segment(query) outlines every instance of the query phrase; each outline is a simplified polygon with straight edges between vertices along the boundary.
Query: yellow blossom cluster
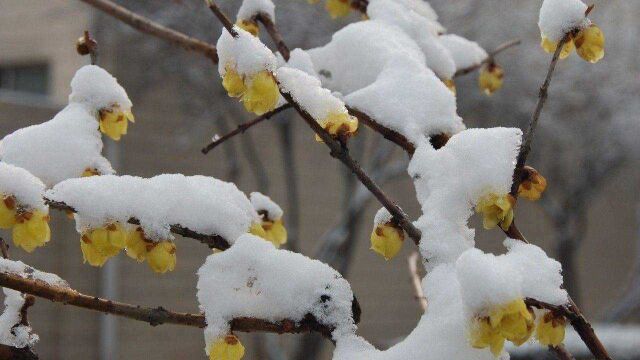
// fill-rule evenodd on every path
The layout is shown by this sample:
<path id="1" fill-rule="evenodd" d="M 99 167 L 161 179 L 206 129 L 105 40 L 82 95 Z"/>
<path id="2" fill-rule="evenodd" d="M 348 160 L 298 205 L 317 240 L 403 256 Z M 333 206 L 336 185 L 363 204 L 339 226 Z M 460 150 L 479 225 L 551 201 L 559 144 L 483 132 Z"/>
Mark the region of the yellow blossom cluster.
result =
<path id="1" fill-rule="evenodd" d="M 273 75 L 270 71 L 266 70 L 261 71 L 249 77 L 244 76 L 238 73 L 234 66 L 228 64 L 225 68 L 222 84 L 229 96 L 239 98 L 246 110 L 257 115 L 262 115 L 267 112 L 273 110 L 277 105 L 280 95 L 277 83 Z"/>
<path id="2" fill-rule="evenodd" d="M 245 349 L 239 339 L 234 335 L 231 334 L 217 340 L 210 345 L 208 351 L 210 360 L 240 360 L 244 355 Z"/>
<path id="3" fill-rule="evenodd" d="M 498 225 L 505 231 L 510 228 L 514 215 L 513 209 L 515 204 L 515 198 L 509 194 L 499 195 L 491 193 L 480 198 L 475 208 L 475 212 L 483 214 L 483 225 L 485 229 L 491 229 Z"/>
<path id="4" fill-rule="evenodd" d="M 342 139 L 354 136 L 358 129 L 358 120 L 356 117 L 352 116 L 346 111 L 334 111 L 329 113 L 323 120 L 319 122 L 323 128 L 325 130 L 333 137 Z M 316 134 L 315 138 L 317 142 L 322 142 L 320 136 Z"/>
<path id="5" fill-rule="evenodd" d="M 39 210 L 30 210 L 19 206 L 14 196 L 4 194 L 0 194 L 0 228 L 7 229 L 12 229 L 12 238 L 15 245 L 22 248 L 28 252 L 32 252 L 38 247 L 44 246 L 50 239 L 49 215 Z"/>
<path id="6" fill-rule="evenodd" d="M 272 243 L 277 248 L 286 243 L 288 235 L 282 218 L 272 219 L 266 213 L 262 215 L 262 219 L 260 223 L 253 223 L 248 231 L 252 234 L 258 236 Z"/>
<path id="7" fill-rule="evenodd" d="M 547 346 L 558 346 L 564 339 L 566 321 L 561 317 L 556 316 L 548 311 L 535 325 L 535 316 L 532 310 L 528 308 L 522 299 L 518 299 L 492 309 L 486 315 L 474 318 L 470 331 L 470 337 L 471 345 L 476 348 L 488 348 L 497 357 L 502 353 L 505 340 L 510 341 L 517 346 L 524 344 L 536 329 L 536 337 L 541 344 Z"/>
<path id="8" fill-rule="evenodd" d="M 392 221 L 391 221 L 375 226 L 370 237 L 371 245 L 371 249 L 385 258 L 387 261 L 395 257 L 401 249 L 405 238 L 403 229 Z"/>
<path id="9" fill-rule="evenodd" d="M 115 141 L 119 141 L 122 136 L 123 135 L 127 134 L 128 122 L 134 122 L 135 120 L 131 110 L 123 110 L 117 105 L 112 106 L 112 107 L 99 110 L 99 127 L 100 131 Z"/>
<path id="10" fill-rule="evenodd" d="M 144 235 L 142 229 L 138 228 L 131 230 L 119 223 L 115 222 L 101 227 L 88 230 L 82 234 L 80 243 L 84 261 L 89 263 L 90 265 L 100 267 L 104 265 L 108 259 L 118 254 L 122 249 L 126 249 L 127 255 L 141 262 L 146 260 L 151 269 L 158 273 L 163 273 L 174 270 L 176 262 L 176 248 L 174 243 L 170 241 L 165 241 L 155 242 L 147 239 Z"/>
<path id="11" fill-rule="evenodd" d="M 560 54 L 560 59 L 566 59 L 573 51 L 575 49 L 578 55 L 587 62 L 596 63 L 604 57 L 605 53 L 605 36 L 601 29 L 596 24 L 592 24 L 585 28 L 577 31 L 577 32 L 568 34 L 568 41 L 564 44 Z M 541 47 L 548 53 L 554 53 L 558 46 L 558 42 L 554 42 L 543 35 L 541 43 Z"/>

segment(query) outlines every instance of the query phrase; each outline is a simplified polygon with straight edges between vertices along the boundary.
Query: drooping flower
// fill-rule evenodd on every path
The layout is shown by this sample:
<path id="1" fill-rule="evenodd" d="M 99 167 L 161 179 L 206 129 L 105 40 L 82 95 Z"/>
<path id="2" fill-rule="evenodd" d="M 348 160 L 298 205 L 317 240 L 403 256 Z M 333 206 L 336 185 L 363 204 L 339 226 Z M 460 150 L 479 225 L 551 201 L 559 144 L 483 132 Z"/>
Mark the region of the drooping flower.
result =
<path id="1" fill-rule="evenodd" d="M 83 172 L 81 176 L 82 177 L 87 177 L 96 176 L 100 175 L 100 172 L 95 168 L 86 168 Z"/>
<path id="2" fill-rule="evenodd" d="M 49 215 L 39 210 L 17 213 L 16 222 L 13 227 L 12 236 L 14 244 L 22 248 L 28 252 L 32 252 L 35 248 L 43 246 L 50 240 Z"/>
<path id="3" fill-rule="evenodd" d="M 152 244 L 146 255 L 147 264 L 152 268 L 152 270 L 158 273 L 165 273 L 168 271 L 174 271 L 177 259 L 176 254 L 176 245 L 171 241 L 160 241 Z"/>
<path id="4" fill-rule="evenodd" d="M 246 89 L 241 100 L 246 110 L 257 115 L 261 115 L 274 109 L 277 105 L 280 95 L 278 86 L 272 73 L 265 70 L 257 73 L 250 78 L 246 83 Z"/>
<path id="5" fill-rule="evenodd" d="M 546 53 L 554 54 L 558 46 L 558 42 L 554 42 L 545 36 L 543 36 L 541 42 L 541 46 Z M 572 53 L 575 48 L 575 45 L 571 36 L 570 36 L 567 42 L 564 44 L 559 56 L 560 59 L 564 59 L 568 57 Z"/>
<path id="6" fill-rule="evenodd" d="M 255 21 L 251 20 L 238 20 L 235 24 L 235 25 L 248 32 L 254 36 L 258 36 L 259 34 L 260 29 L 258 25 Z"/>
<path id="7" fill-rule="evenodd" d="M 129 121 L 134 122 L 135 120 L 131 110 L 123 110 L 117 105 L 112 106 L 112 107 L 99 110 L 99 125 L 100 131 L 115 141 L 119 141 L 122 136 L 123 135 L 127 134 L 128 124 Z"/>
<path id="8" fill-rule="evenodd" d="M 15 197 L 8 195 L 0 194 L 0 198 L 2 198 L 2 201 L 0 201 L 0 228 L 4 229 L 8 229 L 14 226 L 16 223 L 17 207 Z"/>
<path id="9" fill-rule="evenodd" d="M 489 322 L 489 318 L 480 318 L 475 321 L 472 327 L 470 335 L 471 339 L 471 345 L 475 348 L 481 349 L 485 348 L 489 348 L 493 355 L 497 357 L 502 353 L 504 346 L 505 338 L 500 334 L 499 330 L 492 327 Z"/>
<path id="10" fill-rule="evenodd" d="M 225 89 L 230 97 L 241 97 L 244 93 L 246 91 L 246 87 L 244 83 L 243 77 L 236 71 L 234 67 L 227 64 L 225 74 L 223 78 L 222 84 Z"/>
<path id="11" fill-rule="evenodd" d="M 265 231 L 261 223 L 259 223 L 255 222 L 251 224 L 248 232 L 256 236 L 266 239 L 267 236 Z"/>
<path id="12" fill-rule="evenodd" d="M 531 167 L 525 166 L 523 170 L 525 173 L 524 180 L 520 184 L 518 190 L 518 196 L 523 197 L 529 200 L 534 201 L 538 200 L 547 187 L 547 181 L 538 171 Z"/>
<path id="13" fill-rule="evenodd" d="M 146 257 L 148 248 L 153 242 L 145 237 L 143 230 L 139 226 L 137 228 L 129 232 L 126 239 L 126 254 L 130 257 L 140 262 L 144 261 Z"/>
<path id="14" fill-rule="evenodd" d="M 332 19 L 335 19 L 349 15 L 351 9 L 350 0 L 326 0 L 325 7 L 329 14 Z"/>
<path id="15" fill-rule="evenodd" d="M 504 341 L 509 340 L 517 346 L 521 345 L 529 339 L 535 327 L 533 312 L 526 305 L 522 299 L 518 299 L 505 304 L 491 309 L 486 316 L 481 316 L 475 318 L 471 327 L 470 335 L 471 345 L 476 348 L 488 348 L 495 356 L 499 356 L 504 347 Z"/>
<path id="16" fill-rule="evenodd" d="M 479 87 L 485 94 L 489 96 L 500 89 L 503 84 L 504 72 L 503 68 L 499 65 L 495 63 L 490 63 L 482 67 L 478 80 Z"/>
<path id="17" fill-rule="evenodd" d="M 356 117 L 352 116 L 346 111 L 338 111 L 332 112 L 324 119 L 320 123 L 323 128 L 334 138 L 347 138 L 355 135 L 358 129 L 358 120 Z M 316 134 L 316 141 L 322 142 L 320 136 Z"/>
<path id="18" fill-rule="evenodd" d="M 217 340 L 209 346 L 209 360 L 240 360 L 244 355 L 245 349 L 239 339 L 234 335 L 231 334 Z"/>
<path id="19" fill-rule="evenodd" d="M 89 263 L 90 265 L 100 267 L 104 265 L 109 258 L 116 255 L 126 246 L 127 238 L 127 231 L 121 224 L 117 223 L 106 224 L 106 226 L 89 230 L 82 234 L 80 243 L 84 261 Z"/>
<path id="20" fill-rule="evenodd" d="M 596 63 L 604 57 L 605 53 L 604 46 L 605 48 L 605 36 L 601 29 L 596 24 L 591 24 L 591 25 L 579 31 L 574 40 L 576 48 L 576 51 L 581 58 L 591 63 Z"/>
<path id="21" fill-rule="evenodd" d="M 387 261 L 395 257 L 401 249 L 404 241 L 404 232 L 400 226 L 391 221 L 375 226 L 370 236 L 371 248 L 373 251 L 383 256 Z"/>
<path id="22" fill-rule="evenodd" d="M 483 217 L 483 225 L 485 229 L 491 229 L 498 225 L 505 231 L 510 227 L 514 217 L 513 209 L 515 202 L 514 197 L 509 194 L 499 195 L 492 193 L 490 193 L 479 200 L 475 208 L 476 213 L 482 213 Z"/>
<path id="23" fill-rule="evenodd" d="M 558 346 L 563 342 L 565 335 L 566 319 L 561 316 L 555 316 L 552 312 L 548 312 L 543 316 L 542 316 L 538 323 L 536 331 L 536 337 L 541 344 L 547 346 Z"/>

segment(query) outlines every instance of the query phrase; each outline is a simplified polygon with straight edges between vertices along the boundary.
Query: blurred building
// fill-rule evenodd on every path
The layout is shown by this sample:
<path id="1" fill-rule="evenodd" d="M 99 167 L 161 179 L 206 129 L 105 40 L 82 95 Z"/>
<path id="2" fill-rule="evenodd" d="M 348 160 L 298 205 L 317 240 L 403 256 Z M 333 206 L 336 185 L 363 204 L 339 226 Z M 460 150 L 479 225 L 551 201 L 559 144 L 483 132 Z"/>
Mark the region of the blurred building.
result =
<path id="1" fill-rule="evenodd" d="M 86 30 L 96 30 L 99 42 L 115 21 L 98 15 L 87 6 L 76 1 L 54 0 L 0 0 L 0 137 L 26 126 L 46 121 L 65 105 L 71 78 L 77 69 L 89 61 L 75 53 L 75 41 Z M 31 255 L 14 248 L 12 256 L 45 271 L 57 273 L 79 291 L 146 306 L 160 306 L 179 311 L 198 312 L 195 295 L 196 271 L 210 251 L 192 239 L 178 239 L 178 268 L 170 274 L 156 275 L 144 264 L 138 264 L 122 255 L 100 270 L 83 264 L 74 224 L 63 215 L 54 213 L 52 242 Z M 182 91 L 180 80 L 167 75 L 165 81 L 152 84 L 154 91 L 130 91 L 137 121 L 119 144 L 105 138 L 106 152 L 118 173 L 148 176 L 166 172 L 210 175 L 225 179 L 229 174 L 229 154 L 220 149 L 204 157 L 199 150 L 214 133 L 216 117 L 207 122 L 191 122 L 193 116 L 175 94 Z M 46 359 L 142 359 L 204 358 L 202 332 L 198 329 L 166 325 L 153 328 L 144 323 L 106 317 L 92 312 L 39 300 L 29 313 L 32 326 L 42 339 L 35 349 Z M 635 232 L 633 215 L 637 196 L 628 196 L 628 189 L 637 187 L 637 171 L 626 168 L 621 175 L 615 176 L 590 211 L 589 218 L 594 225 L 588 232 L 580 252 L 581 296 L 584 311 L 593 318 L 601 314 L 626 285 L 626 275 L 632 266 Z M 409 243 L 396 259 L 387 263 L 368 250 L 368 234 L 377 205 L 368 206 L 357 236 L 353 265 L 346 275 L 364 310 L 359 333 L 377 346 L 385 348 L 410 332 L 419 319 L 420 311 L 411 287 L 405 258 L 415 248 Z M 312 134 L 303 124 L 294 121 L 294 144 L 301 198 L 300 248 L 302 253 L 313 256 L 321 236 L 338 222 L 343 201 L 341 165 L 329 157 L 327 149 L 314 143 Z M 279 134 L 273 125 L 264 124 L 251 132 L 270 183 L 268 194 L 283 206 L 287 194 L 281 149 L 277 146 Z M 535 205 L 524 203 L 520 206 L 518 223 L 530 240 L 554 254 L 550 222 Z M 136 59 L 136 42 L 129 48 L 127 61 L 113 54 L 121 54 L 106 41 L 100 49 L 99 64 L 114 74 L 127 89 L 137 89 L 141 84 L 129 83 L 125 74 Z M 405 175 L 384 188 L 415 218 L 418 214 L 413 187 Z M 250 168 L 255 163 L 242 150 L 234 154 L 241 170 L 237 182 L 242 191 L 256 191 L 260 185 Z M 480 245 L 486 249 L 500 251 L 501 233 L 483 231 L 474 218 Z M 258 347 L 249 341 L 247 359 L 266 358 L 253 350 Z M 509 69 L 543 77 L 544 67 L 530 69 Z M 292 343 L 297 337 L 284 336 L 260 340 Z M 462 92 L 475 90 L 471 80 L 461 82 Z M 526 47 L 538 42 L 531 37 L 523 39 Z M 153 63 L 140 63 L 136 66 L 153 67 Z M 164 6 L 178 6 L 169 1 Z"/>

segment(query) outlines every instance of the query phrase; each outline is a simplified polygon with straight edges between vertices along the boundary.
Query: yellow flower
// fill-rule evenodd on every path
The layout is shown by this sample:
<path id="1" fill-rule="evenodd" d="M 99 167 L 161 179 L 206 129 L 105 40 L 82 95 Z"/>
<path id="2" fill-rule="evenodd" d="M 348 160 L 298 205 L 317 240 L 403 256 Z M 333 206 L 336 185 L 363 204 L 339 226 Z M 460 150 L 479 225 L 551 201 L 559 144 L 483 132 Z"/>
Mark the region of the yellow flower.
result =
<path id="1" fill-rule="evenodd" d="M 148 248 L 153 242 L 145 237 L 143 230 L 139 226 L 134 230 L 129 232 L 126 239 L 126 254 L 130 257 L 137 260 L 139 263 L 145 260 Z"/>
<path id="2" fill-rule="evenodd" d="M 20 213 L 16 217 L 16 223 L 13 228 L 12 237 L 15 245 L 21 247 L 28 252 L 32 252 L 35 248 L 43 246 L 50 240 L 49 215 L 37 210 L 35 210 L 31 212 Z"/>
<path id="3" fill-rule="evenodd" d="M 471 345 L 475 348 L 482 349 L 488 347 L 494 356 L 499 356 L 503 351 L 505 339 L 500 333 L 498 329 L 493 328 L 490 324 L 488 318 L 478 318 L 472 326 L 470 337 L 471 337 Z"/>
<path id="4" fill-rule="evenodd" d="M 126 247 L 127 237 L 127 232 L 121 224 L 117 223 L 113 223 L 100 228 L 92 229 L 82 234 L 81 241 L 81 249 L 83 254 L 84 262 L 88 262 L 90 265 L 100 267 L 104 265 L 109 258 L 118 254 L 122 248 Z"/>
<path id="5" fill-rule="evenodd" d="M 148 265 L 152 268 L 152 270 L 158 273 L 165 273 L 168 271 L 173 271 L 176 264 L 176 247 L 174 243 L 170 241 L 162 241 L 152 245 L 152 248 L 147 253 L 146 257 Z"/>
<path id="6" fill-rule="evenodd" d="M 532 201 L 538 200 L 547 187 L 547 182 L 545 178 L 536 170 L 529 166 L 525 166 L 523 170 L 526 171 L 526 175 L 524 179 L 520 184 L 518 190 L 518 195 Z"/>
<path id="7" fill-rule="evenodd" d="M 2 197 L 2 201 L 0 203 L 0 228 L 7 229 L 13 227 L 16 223 L 16 214 L 17 214 L 15 197 L 6 195 L 0 194 L 0 197 Z"/>
<path id="8" fill-rule="evenodd" d="M 576 51 L 581 58 L 591 63 L 596 63 L 604 57 L 605 53 L 604 47 L 605 45 L 605 37 L 601 29 L 593 23 L 590 26 L 579 31 L 574 41 L 575 41 Z"/>
<path id="9" fill-rule="evenodd" d="M 499 224 L 503 230 L 507 230 L 510 226 L 513 220 L 513 207 L 515 204 L 515 198 L 509 194 L 499 195 L 492 193 L 481 198 L 476 205 L 475 210 L 478 213 L 482 213 L 483 217 L 483 225 L 485 229 L 491 229 Z"/>
<path id="10" fill-rule="evenodd" d="M 244 347 L 238 338 L 234 335 L 228 335 L 223 338 L 218 339 L 214 343 L 210 345 L 209 350 L 209 360 L 240 360 L 244 355 L 245 350 Z"/>
<path id="11" fill-rule="evenodd" d="M 347 138 L 355 135 L 358 128 L 358 119 L 347 112 L 339 112 L 332 112 L 324 119 L 321 122 L 322 127 L 334 138 Z M 315 138 L 317 142 L 322 142 L 320 136 L 316 134 Z"/>
<path id="12" fill-rule="evenodd" d="M 100 131 L 112 139 L 116 141 L 120 140 L 121 136 L 127 134 L 128 123 L 129 121 L 134 122 L 134 116 L 130 110 L 125 111 L 121 110 L 117 105 L 109 109 L 101 109 L 99 112 L 100 119 L 99 124 Z"/>
<path id="13" fill-rule="evenodd" d="M 446 79 L 442 81 L 448 89 L 455 95 L 457 94 L 457 90 L 456 85 L 453 79 Z"/>
<path id="14" fill-rule="evenodd" d="M 350 12 L 351 7 L 349 0 L 327 0 L 325 6 L 325 7 L 329 14 L 332 19 L 337 19 L 335 18 L 347 16 Z"/>
<path id="15" fill-rule="evenodd" d="M 261 223 L 251 223 L 250 227 L 248 232 L 256 236 L 266 239 L 267 236 L 265 231 Z"/>
<path id="16" fill-rule="evenodd" d="M 260 30 L 258 25 L 255 21 L 249 20 L 238 20 L 235 24 L 235 25 L 248 32 L 254 36 L 258 36 Z"/>
<path id="17" fill-rule="evenodd" d="M 283 219 L 279 219 L 274 221 L 267 220 L 263 220 L 261 227 L 263 228 L 265 235 L 265 239 L 273 243 L 276 248 L 278 248 L 287 242 L 287 231 L 283 223 Z"/>
<path id="18" fill-rule="evenodd" d="M 547 346 L 558 346 L 564 341 L 566 321 L 562 316 L 557 317 L 553 313 L 549 312 L 542 317 L 538 323 L 536 331 L 536 337 L 541 344 Z"/>
<path id="19" fill-rule="evenodd" d="M 485 94 L 489 96 L 501 88 L 503 84 L 504 72 L 503 68 L 500 65 L 493 63 L 483 66 L 478 79 L 478 83 L 480 88 Z"/>
<path id="20" fill-rule="evenodd" d="M 542 36 L 541 47 L 548 53 L 553 54 L 556 50 L 559 42 L 554 42 L 547 38 L 548 37 Z M 559 58 L 564 59 L 568 57 L 571 54 L 575 47 L 575 45 L 572 38 L 569 38 L 568 42 L 564 44 L 563 48 L 560 53 Z"/>
<path id="21" fill-rule="evenodd" d="M 86 168 L 83 172 L 81 176 L 82 177 L 87 177 L 96 176 L 100 175 L 100 174 L 97 169 L 93 168 Z"/>
<path id="22" fill-rule="evenodd" d="M 278 102 L 280 93 L 275 79 L 271 73 L 267 70 L 256 73 L 250 80 L 242 98 L 242 101 L 246 110 L 257 115 L 261 115 L 274 109 Z"/>
<path id="23" fill-rule="evenodd" d="M 230 97 L 241 97 L 245 93 L 246 89 L 242 76 L 231 66 L 227 64 L 223 79 L 222 84 L 225 89 Z"/>
<path id="24" fill-rule="evenodd" d="M 476 318 L 472 325 L 470 334 L 471 340 L 471 345 L 476 348 L 485 348 L 489 347 L 494 356 L 499 356 L 503 349 L 505 340 L 509 340 L 517 346 L 521 345 L 529 339 L 534 329 L 534 316 L 532 311 L 528 309 L 526 305 L 522 299 L 518 299 L 501 306 L 491 309 L 488 316 L 480 317 Z"/>
<path id="25" fill-rule="evenodd" d="M 371 245 L 371 249 L 375 252 L 383 256 L 387 261 L 395 257 L 401 249 L 404 239 L 404 232 L 399 226 L 394 224 L 391 221 L 386 223 L 377 225 L 372 232 L 370 237 Z"/>

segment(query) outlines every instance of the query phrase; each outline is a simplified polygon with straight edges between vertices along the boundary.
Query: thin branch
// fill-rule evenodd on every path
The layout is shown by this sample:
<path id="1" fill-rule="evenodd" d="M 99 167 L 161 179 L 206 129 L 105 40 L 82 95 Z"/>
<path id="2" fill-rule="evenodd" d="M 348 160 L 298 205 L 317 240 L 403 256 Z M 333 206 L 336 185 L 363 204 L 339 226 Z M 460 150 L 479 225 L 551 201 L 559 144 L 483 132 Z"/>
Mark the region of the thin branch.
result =
<path id="1" fill-rule="evenodd" d="M 211 235 L 199 233 L 183 226 L 179 224 L 170 225 L 170 229 L 172 233 L 197 240 L 211 248 L 215 248 L 221 250 L 227 250 L 230 246 L 229 241 L 218 235 Z M 45 198 L 45 203 L 55 209 L 75 213 L 76 211 L 73 207 L 63 202 L 55 201 Z M 139 219 L 133 217 L 128 220 L 128 224 L 140 225 Z"/>
<path id="2" fill-rule="evenodd" d="M 113 301 L 83 294 L 73 289 L 55 286 L 37 280 L 22 278 L 17 274 L 0 273 L 0 286 L 5 287 L 60 303 L 149 323 L 152 326 L 170 324 L 202 328 L 206 326 L 204 315 L 169 311 L 161 307 L 152 308 Z M 232 331 L 246 332 L 294 333 L 317 332 L 329 338 L 333 329 L 321 324 L 311 316 L 307 316 L 302 321 L 284 320 L 276 322 L 253 318 L 243 317 L 234 319 L 230 323 Z"/>
<path id="3" fill-rule="evenodd" d="M 418 262 L 420 257 L 418 252 L 413 252 L 407 259 L 408 263 L 409 271 L 411 279 L 415 294 L 415 297 L 418 301 L 423 312 L 427 310 L 428 303 L 423 291 L 422 287 L 422 283 L 420 277 L 418 273 Z"/>
<path id="4" fill-rule="evenodd" d="M 256 20 L 260 21 L 264 26 L 267 31 L 274 42 L 279 52 L 283 57 L 285 61 L 289 61 L 290 55 L 290 50 L 284 41 L 282 36 L 269 15 L 263 13 L 259 13 L 256 17 Z"/>
<path id="5" fill-rule="evenodd" d="M 517 197 L 518 188 L 522 180 L 520 174 L 526 163 L 527 158 L 530 152 L 533 139 L 541 113 L 548 96 L 548 90 L 557 64 L 562 50 L 565 44 L 569 41 L 571 34 L 566 34 L 560 41 L 554 53 L 548 69 L 546 77 L 539 91 L 538 100 L 532 117 L 529 124 L 517 157 L 517 161 L 513 177 L 514 179 L 510 194 Z"/>
<path id="6" fill-rule="evenodd" d="M 186 50 L 198 52 L 211 59 L 214 63 L 218 62 L 216 47 L 203 41 L 166 27 L 147 18 L 139 15 L 109 0 L 80 0 L 107 14 L 125 23 L 139 31 L 172 43 Z"/>
<path id="7" fill-rule="evenodd" d="M 415 145 L 408 140 L 405 136 L 399 133 L 380 124 L 363 112 L 359 110 L 352 107 L 347 107 L 350 114 L 358 118 L 359 121 L 380 134 L 386 139 L 396 144 L 406 151 L 411 157 L 415 151 Z"/>
<path id="8" fill-rule="evenodd" d="M 251 121 L 239 124 L 236 129 L 218 138 L 207 145 L 201 150 L 203 154 L 207 154 L 211 150 L 233 137 L 244 132 L 251 127 L 271 118 L 273 116 L 287 109 L 291 108 L 291 104 L 285 104 L 252 120 Z"/>
<path id="9" fill-rule="evenodd" d="M 211 0 L 204 0 L 208 7 L 221 23 L 224 27 L 234 38 L 238 37 L 238 33 L 234 28 L 234 24 L 219 7 L 215 1 Z"/>
<path id="10" fill-rule="evenodd" d="M 517 46 L 521 44 L 521 40 L 517 39 L 516 40 L 512 40 L 504 43 L 500 45 L 493 50 L 488 55 L 483 61 L 478 64 L 473 65 L 462 69 L 457 70 L 455 74 L 454 73 L 454 78 L 468 74 L 477 70 L 486 64 L 491 63 L 495 61 L 495 57 L 502 52 L 510 48 Z"/>

